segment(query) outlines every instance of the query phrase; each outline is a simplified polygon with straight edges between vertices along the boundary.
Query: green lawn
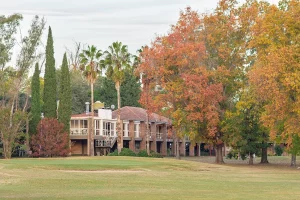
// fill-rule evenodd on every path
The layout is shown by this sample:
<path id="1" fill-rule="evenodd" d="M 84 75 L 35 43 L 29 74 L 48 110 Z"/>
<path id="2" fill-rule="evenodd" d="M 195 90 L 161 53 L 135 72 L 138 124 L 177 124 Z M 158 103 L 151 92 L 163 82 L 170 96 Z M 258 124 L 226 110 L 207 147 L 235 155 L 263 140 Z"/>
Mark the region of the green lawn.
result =
<path id="1" fill-rule="evenodd" d="M 206 163 L 186 160 L 143 158 L 117 157 L 69 157 L 71 158 L 43 159 L 24 159 L 0 160 L 0 199 L 95 199 L 147 199 L 151 200 L 160 199 L 220 199 L 224 200 L 235 199 L 296 199 L 300 199 L 300 170 L 294 168 L 284 167 L 263 166 L 257 165 L 253 166 L 239 165 L 217 165 Z"/>

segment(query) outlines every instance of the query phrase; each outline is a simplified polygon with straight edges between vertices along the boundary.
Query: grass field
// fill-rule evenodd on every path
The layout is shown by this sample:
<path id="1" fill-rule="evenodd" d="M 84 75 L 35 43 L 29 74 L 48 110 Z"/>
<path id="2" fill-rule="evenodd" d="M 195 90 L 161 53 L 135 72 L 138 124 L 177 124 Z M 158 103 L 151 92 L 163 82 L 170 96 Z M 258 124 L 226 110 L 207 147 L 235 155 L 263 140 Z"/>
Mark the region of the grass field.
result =
<path id="1" fill-rule="evenodd" d="M 201 158 L 192 158 L 189 160 L 178 160 L 167 158 L 160 159 L 150 158 L 108 157 L 69 157 L 71 158 L 41 159 L 22 159 L 0 160 L 0 199 L 97 199 L 147 199 L 151 200 L 160 199 L 220 199 L 224 200 L 235 199 L 283 199 L 296 200 L 300 199 L 300 170 L 284 166 L 273 165 L 265 166 L 260 165 L 250 166 L 243 164 L 236 164 L 217 165 L 206 163 L 210 161 L 206 157 L 202 162 Z M 289 158 L 279 158 L 285 162 L 289 162 Z"/>

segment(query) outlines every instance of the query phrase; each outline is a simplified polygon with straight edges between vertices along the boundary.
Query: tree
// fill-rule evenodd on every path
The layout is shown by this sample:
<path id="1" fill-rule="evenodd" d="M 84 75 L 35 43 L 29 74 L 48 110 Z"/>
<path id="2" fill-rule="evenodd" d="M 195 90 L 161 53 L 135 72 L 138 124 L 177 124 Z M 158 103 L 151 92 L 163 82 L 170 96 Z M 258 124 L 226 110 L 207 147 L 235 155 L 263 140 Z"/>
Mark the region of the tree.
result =
<path id="1" fill-rule="evenodd" d="M 118 102 L 117 123 L 117 133 L 118 137 L 117 141 L 118 145 L 118 151 L 120 154 L 122 147 L 123 149 L 123 135 L 121 129 L 121 123 L 120 114 L 121 102 L 120 87 L 125 77 L 125 72 L 129 67 L 130 69 L 130 61 L 131 55 L 128 51 L 128 47 L 120 42 L 115 42 L 110 46 L 109 46 L 107 51 L 104 52 L 105 58 L 102 62 L 102 66 L 106 69 L 106 75 L 107 77 L 115 82 L 115 86 L 117 91 Z"/>
<path id="2" fill-rule="evenodd" d="M 82 75 L 80 71 L 79 71 L 74 70 L 70 72 L 71 85 L 72 101 L 71 106 L 72 104 L 72 114 L 76 114 L 83 113 L 85 110 L 85 102 L 91 101 L 90 100 L 91 93 L 89 85 L 87 81 Z"/>
<path id="3" fill-rule="evenodd" d="M 41 119 L 41 111 L 40 92 L 40 80 L 39 73 L 40 75 L 39 67 L 38 63 L 36 63 L 34 72 L 31 83 L 31 118 L 29 126 L 29 131 L 31 134 L 31 135 L 36 133 L 37 131 L 37 126 L 39 122 Z"/>
<path id="4" fill-rule="evenodd" d="M 256 60 L 249 74 L 250 82 L 255 90 L 260 99 L 266 103 L 264 107 L 265 110 L 261 119 L 264 125 L 270 129 L 270 136 L 272 140 L 280 140 L 288 145 L 288 149 L 293 146 L 293 138 L 299 136 L 299 131 L 300 127 L 298 123 L 300 119 L 299 111 L 300 87 L 299 59 L 300 55 L 299 42 L 299 19 L 300 5 L 299 1 L 292 0 L 290 1 L 281 1 L 280 7 L 270 6 L 266 11 L 264 15 L 257 19 L 257 22 L 253 28 L 253 39 L 251 42 L 251 46 L 256 49 Z M 291 164 L 297 164 L 292 161 Z"/>
<path id="5" fill-rule="evenodd" d="M 71 95 L 70 76 L 67 59 L 66 54 L 64 54 L 63 60 L 61 68 L 61 76 L 60 83 L 59 98 L 58 117 L 59 122 L 63 123 L 64 125 L 65 131 L 68 131 L 69 133 L 70 127 L 70 120 L 72 111 L 71 108 L 72 99 Z"/>
<path id="6" fill-rule="evenodd" d="M 232 148 L 237 150 L 243 155 L 249 155 L 249 165 L 253 165 L 253 158 L 254 154 L 260 154 L 260 149 L 262 149 L 262 158 L 261 163 L 268 163 L 268 161 L 264 151 L 267 148 L 265 143 L 267 143 L 266 138 L 267 133 L 268 135 L 267 129 L 261 124 L 260 119 L 262 111 L 263 111 L 262 106 L 257 103 L 251 94 L 250 90 L 247 88 L 243 93 L 240 100 L 237 102 L 235 110 L 231 111 L 227 111 L 225 115 L 225 119 L 223 122 L 223 132 L 226 133 L 227 140 Z"/>
<path id="7" fill-rule="evenodd" d="M 5 68 L 1 71 L 0 92 L 2 96 L 2 100 L 0 110 L 0 134 L 3 145 L 4 158 L 11 158 L 11 155 L 18 142 L 20 137 L 24 134 L 23 132 L 25 129 L 28 136 L 28 114 L 27 116 L 29 93 L 27 78 L 27 74 L 30 68 L 33 64 L 37 60 L 39 56 L 36 52 L 36 50 L 39 45 L 40 40 L 44 27 L 45 23 L 44 19 L 40 19 L 37 15 L 33 20 L 30 28 L 28 32 L 28 36 L 22 38 L 21 44 L 21 48 L 20 52 L 17 57 L 16 66 L 15 68 Z M 20 107 L 20 93 L 25 93 L 25 101 L 22 107 Z"/>
<path id="8" fill-rule="evenodd" d="M 37 128 L 38 132 L 37 134 L 32 136 L 32 140 L 31 143 L 33 151 L 34 151 L 33 156 L 38 157 L 49 157 L 62 156 L 66 156 L 68 155 L 70 151 L 69 144 L 69 139 L 68 135 L 69 135 L 67 131 L 65 131 L 64 124 L 59 122 L 58 121 L 57 119 L 49 118 L 45 118 L 40 121 Z"/>
<path id="9" fill-rule="evenodd" d="M 57 104 L 56 99 L 57 101 L 57 93 L 56 86 L 57 84 L 56 79 L 56 75 L 55 62 L 54 53 L 53 40 L 51 27 L 49 26 L 47 43 L 46 48 L 46 61 L 45 65 L 44 86 L 44 108 L 43 106 L 44 112 L 44 116 L 50 118 L 57 118 L 57 112 L 56 108 Z"/>
<path id="10" fill-rule="evenodd" d="M 91 87 L 91 114 L 92 120 L 90 134 L 90 139 L 91 143 L 89 144 L 88 145 L 90 150 L 89 155 L 94 156 L 94 132 L 93 134 L 94 126 L 94 89 L 93 89 L 95 81 L 97 80 L 97 76 L 99 75 L 100 69 L 99 62 L 102 55 L 102 51 L 97 49 L 96 47 L 92 45 L 93 46 L 88 46 L 88 49 L 83 51 L 79 56 L 80 56 L 80 64 L 81 62 L 80 69 L 84 76 L 85 76 Z"/>
<path id="11" fill-rule="evenodd" d="M 120 89 L 121 103 L 121 107 L 127 106 L 131 106 L 140 107 L 140 104 L 138 103 L 140 96 L 141 91 L 140 87 L 141 87 L 136 77 L 128 72 L 126 72 L 125 75 L 124 81 L 121 86 Z M 105 106 L 117 105 L 117 93 L 114 82 L 106 77 L 99 77 L 95 85 L 95 99 L 105 103 Z"/>
<path id="12" fill-rule="evenodd" d="M 6 64 L 11 58 L 11 52 L 15 44 L 15 34 L 20 23 L 23 17 L 19 14 L 14 14 L 12 15 L 7 17 L 3 16 L 0 15 L 0 63 L 0 70 L 4 70 Z"/>

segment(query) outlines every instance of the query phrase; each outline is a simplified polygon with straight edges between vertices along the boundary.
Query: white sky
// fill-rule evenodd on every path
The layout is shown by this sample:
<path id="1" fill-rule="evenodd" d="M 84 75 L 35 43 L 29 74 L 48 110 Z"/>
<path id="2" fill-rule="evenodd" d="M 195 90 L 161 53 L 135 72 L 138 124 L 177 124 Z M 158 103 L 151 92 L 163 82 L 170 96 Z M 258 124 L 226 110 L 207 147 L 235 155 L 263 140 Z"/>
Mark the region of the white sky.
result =
<path id="1" fill-rule="evenodd" d="M 136 50 L 145 44 L 149 44 L 156 34 L 165 34 L 169 29 L 171 24 L 175 24 L 178 19 L 180 11 L 189 6 L 201 13 L 205 12 L 209 12 L 216 7 L 218 0 L 85 0 L 87 1 L 79 0 L 0 0 L 0 15 L 9 15 L 14 13 L 18 13 L 22 14 L 24 18 L 21 24 L 22 35 L 26 34 L 34 15 L 44 16 L 47 22 L 47 27 L 50 25 L 52 29 L 54 40 L 54 48 L 57 67 L 61 64 L 63 54 L 66 48 L 73 49 L 75 41 L 85 44 L 95 45 L 99 49 L 104 50 L 115 41 L 120 41 L 128 46 L 130 52 L 135 54 Z M 42 43 L 46 43 L 47 30 L 45 30 Z M 269 2 L 277 4 L 278 0 L 268 0 Z M 19 49 L 15 49 L 15 54 L 18 50 Z"/>

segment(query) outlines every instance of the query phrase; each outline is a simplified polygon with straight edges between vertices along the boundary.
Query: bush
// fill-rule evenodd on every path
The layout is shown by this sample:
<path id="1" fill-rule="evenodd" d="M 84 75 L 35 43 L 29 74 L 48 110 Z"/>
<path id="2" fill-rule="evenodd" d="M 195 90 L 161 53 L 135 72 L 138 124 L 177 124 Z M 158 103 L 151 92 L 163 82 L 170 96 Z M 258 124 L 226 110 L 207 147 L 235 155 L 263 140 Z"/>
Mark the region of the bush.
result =
<path id="1" fill-rule="evenodd" d="M 278 145 L 276 146 L 275 147 L 275 151 L 277 156 L 281 156 L 283 152 L 283 149 Z"/>
<path id="2" fill-rule="evenodd" d="M 150 153 L 150 157 L 159 158 L 163 158 L 163 156 L 159 153 L 152 151 Z"/>
<path id="3" fill-rule="evenodd" d="M 226 157 L 226 158 L 231 159 L 233 158 L 233 153 L 231 152 L 229 152 Z"/>
<path id="4" fill-rule="evenodd" d="M 138 152 L 137 156 L 140 157 L 149 157 L 146 150 L 140 150 L 142 151 Z"/>
<path id="5" fill-rule="evenodd" d="M 120 152 L 119 156 L 136 156 L 136 153 L 131 150 L 127 148 L 122 148 L 121 152 Z"/>
<path id="6" fill-rule="evenodd" d="M 35 157 L 46 157 L 67 156 L 70 152 L 68 131 L 67 133 L 64 129 L 64 124 L 57 121 L 59 120 L 52 118 L 43 118 L 39 123 L 37 129 L 38 133 L 37 134 L 32 136 L 31 145 L 32 145 L 33 155 Z"/>
<path id="7" fill-rule="evenodd" d="M 118 156 L 118 150 L 117 149 L 113 152 L 108 154 L 107 156 Z"/>

